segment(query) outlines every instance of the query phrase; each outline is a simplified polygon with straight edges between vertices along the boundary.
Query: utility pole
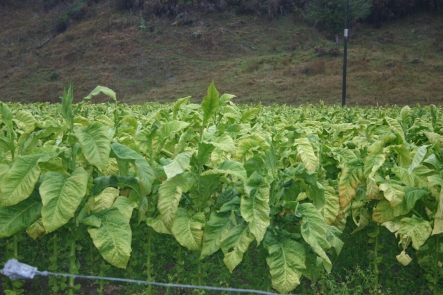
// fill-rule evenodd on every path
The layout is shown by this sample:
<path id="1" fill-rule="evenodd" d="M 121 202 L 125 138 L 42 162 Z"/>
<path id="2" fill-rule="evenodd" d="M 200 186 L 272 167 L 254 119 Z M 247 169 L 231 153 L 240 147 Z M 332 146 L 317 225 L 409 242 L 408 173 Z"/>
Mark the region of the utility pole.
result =
<path id="1" fill-rule="evenodd" d="M 347 60 L 347 49 L 348 29 L 348 12 L 349 8 L 348 1 L 350 0 L 346 0 L 345 20 L 344 39 L 344 53 L 343 70 L 343 74 L 342 93 L 342 106 L 346 106 L 346 80 Z"/>

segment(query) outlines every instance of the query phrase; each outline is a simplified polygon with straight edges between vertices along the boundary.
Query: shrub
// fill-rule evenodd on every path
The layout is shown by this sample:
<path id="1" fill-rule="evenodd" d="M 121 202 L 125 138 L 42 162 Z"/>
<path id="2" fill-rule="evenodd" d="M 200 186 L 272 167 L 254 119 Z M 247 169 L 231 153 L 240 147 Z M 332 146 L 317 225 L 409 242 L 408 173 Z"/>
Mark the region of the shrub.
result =
<path id="1" fill-rule="evenodd" d="M 306 7 L 306 20 L 314 25 L 319 24 L 322 28 L 331 33 L 335 34 L 343 30 L 345 25 L 345 16 L 346 0 L 339 0 L 335 1 L 325 0 L 312 0 Z M 349 2 L 349 17 L 350 23 L 360 19 L 365 19 L 371 12 L 371 0 L 354 0 Z"/>

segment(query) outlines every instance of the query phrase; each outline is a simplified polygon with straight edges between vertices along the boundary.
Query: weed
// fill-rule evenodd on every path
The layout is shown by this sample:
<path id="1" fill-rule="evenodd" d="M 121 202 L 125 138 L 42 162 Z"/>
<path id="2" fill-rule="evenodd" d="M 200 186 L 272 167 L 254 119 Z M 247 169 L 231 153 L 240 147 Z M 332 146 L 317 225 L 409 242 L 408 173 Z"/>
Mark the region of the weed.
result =
<path id="1" fill-rule="evenodd" d="M 50 80 L 55 80 L 59 78 L 59 74 L 58 71 L 54 70 L 56 71 L 53 71 L 50 75 Z"/>

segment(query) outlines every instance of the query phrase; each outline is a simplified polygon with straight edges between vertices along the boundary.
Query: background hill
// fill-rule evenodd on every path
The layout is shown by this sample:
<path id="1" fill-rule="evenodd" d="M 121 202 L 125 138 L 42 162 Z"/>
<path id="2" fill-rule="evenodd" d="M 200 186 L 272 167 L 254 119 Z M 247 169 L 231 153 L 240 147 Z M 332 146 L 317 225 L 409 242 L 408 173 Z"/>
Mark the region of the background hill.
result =
<path id="1" fill-rule="evenodd" d="M 306 23 L 303 11 L 295 7 L 291 10 L 268 14 L 264 11 L 243 11 L 239 9 L 209 10 L 186 8 L 171 12 L 166 10 L 148 13 L 130 1 L 92 1 L 83 5 L 77 1 L 53 1 L 47 6 L 48 1 L 14 1 L 3 1 L 0 6 L 0 101 L 34 102 L 39 101 L 58 102 L 64 88 L 73 82 L 77 99 L 83 97 L 98 85 L 108 86 L 117 92 L 118 99 L 126 103 L 165 102 L 189 95 L 199 102 L 205 95 L 207 87 L 213 79 L 219 92 L 235 94 L 237 103 L 294 104 L 316 103 L 321 100 L 328 104 L 341 104 L 341 94 L 343 47 L 335 44 L 333 35 L 321 30 L 321 23 L 314 28 Z M 443 17 L 440 9 L 439 13 L 421 12 L 388 21 L 382 17 L 369 23 L 355 24 L 351 31 L 348 47 L 348 101 L 350 105 L 366 106 L 380 104 L 441 104 L 443 99 Z M 122 9 L 126 2 L 130 9 Z M 99 96 L 95 101 L 104 101 Z"/>

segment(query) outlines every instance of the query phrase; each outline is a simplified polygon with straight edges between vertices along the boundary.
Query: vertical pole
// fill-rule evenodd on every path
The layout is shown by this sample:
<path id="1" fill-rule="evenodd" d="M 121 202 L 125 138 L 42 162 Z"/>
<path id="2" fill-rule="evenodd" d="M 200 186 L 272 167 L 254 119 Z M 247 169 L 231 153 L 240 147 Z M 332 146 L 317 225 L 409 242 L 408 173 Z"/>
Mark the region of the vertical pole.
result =
<path id="1" fill-rule="evenodd" d="M 345 20 L 344 39 L 344 53 L 343 70 L 343 74 L 342 93 L 342 106 L 346 106 L 346 80 L 347 60 L 347 49 L 348 29 L 348 1 L 350 0 L 346 0 Z"/>

